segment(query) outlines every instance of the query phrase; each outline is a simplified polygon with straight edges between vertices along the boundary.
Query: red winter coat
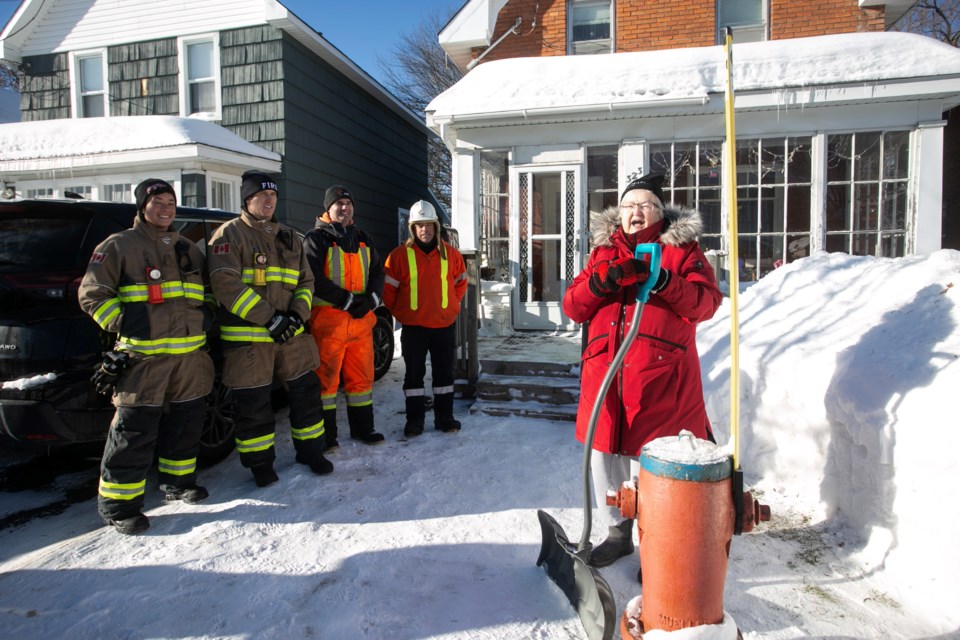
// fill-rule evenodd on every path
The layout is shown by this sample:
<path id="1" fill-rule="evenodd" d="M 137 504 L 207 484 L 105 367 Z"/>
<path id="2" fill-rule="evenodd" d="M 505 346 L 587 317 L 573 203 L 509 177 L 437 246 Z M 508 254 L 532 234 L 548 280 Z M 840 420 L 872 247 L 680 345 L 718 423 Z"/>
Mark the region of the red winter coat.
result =
<path id="1" fill-rule="evenodd" d="M 643 310 L 640 329 L 623 362 L 621 372 L 612 381 L 599 416 L 592 448 L 601 452 L 637 456 L 648 441 L 664 436 L 675 435 L 685 428 L 704 440 L 710 429 L 704 405 L 699 359 L 695 338 L 696 324 L 712 317 L 722 301 L 713 271 L 696 241 L 702 226 L 699 214 L 691 209 L 667 207 L 664 212 L 664 226 L 656 240 L 662 247 L 662 268 L 669 270 L 671 276 L 664 290 L 650 296 Z M 589 322 L 588 339 L 581 362 L 581 390 L 576 429 L 577 440 L 584 442 L 594 404 L 604 377 L 629 328 L 636 302 L 636 286 L 598 298 L 589 288 L 589 279 L 599 262 L 634 255 L 634 251 L 620 227 L 619 209 L 611 206 L 592 220 L 595 247 L 584 270 L 575 278 L 564 297 L 563 308 L 568 317 L 579 323 Z"/>

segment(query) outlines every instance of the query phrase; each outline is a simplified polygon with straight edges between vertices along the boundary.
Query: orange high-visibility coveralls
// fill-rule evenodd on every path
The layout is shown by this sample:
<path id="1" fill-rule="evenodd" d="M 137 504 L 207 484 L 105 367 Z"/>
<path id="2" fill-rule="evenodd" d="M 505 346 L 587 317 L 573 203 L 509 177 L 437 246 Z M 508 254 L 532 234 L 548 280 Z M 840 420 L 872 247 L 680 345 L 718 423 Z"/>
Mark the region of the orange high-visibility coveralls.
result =
<path id="1" fill-rule="evenodd" d="M 361 439 L 374 430 L 373 409 L 374 356 L 372 330 L 376 323 L 376 316 L 371 310 L 380 303 L 384 279 L 382 263 L 369 237 L 355 225 L 345 227 L 318 219 L 314 230 L 308 233 L 304 241 L 307 255 L 315 276 L 315 292 L 311 317 L 311 331 L 320 352 L 320 365 L 316 370 L 321 382 L 321 394 L 328 440 L 336 437 L 336 394 L 342 380 L 344 386 L 351 437 Z"/>

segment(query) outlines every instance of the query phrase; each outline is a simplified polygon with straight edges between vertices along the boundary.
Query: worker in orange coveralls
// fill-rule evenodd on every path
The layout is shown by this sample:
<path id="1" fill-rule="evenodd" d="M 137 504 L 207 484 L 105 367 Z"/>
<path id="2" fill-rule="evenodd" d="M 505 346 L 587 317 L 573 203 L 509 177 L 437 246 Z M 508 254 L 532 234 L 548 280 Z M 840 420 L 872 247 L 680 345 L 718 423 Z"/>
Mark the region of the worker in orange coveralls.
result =
<path id="1" fill-rule="evenodd" d="M 375 430 L 372 393 L 374 380 L 373 330 L 377 318 L 372 310 L 381 304 L 384 279 L 382 263 L 370 237 L 354 224 L 354 202 L 351 192 L 343 185 L 333 185 L 325 191 L 323 213 L 318 217 L 314 228 L 304 238 L 305 252 L 315 278 L 315 288 L 311 318 L 311 332 L 320 352 L 320 365 L 316 371 L 320 379 L 327 452 L 338 448 L 336 406 L 337 393 L 342 378 L 346 399 L 350 437 L 365 444 L 375 445 L 384 442 L 384 436 Z"/>
<path id="2" fill-rule="evenodd" d="M 459 431 L 462 425 L 453 417 L 454 381 L 454 363 L 456 340 L 456 321 L 467 285 L 464 261 L 459 251 L 440 237 L 440 223 L 434 207 L 428 202 L 421 200 L 411 206 L 409 221 L 410 236 L 405 243 L 391 252 L 386 260 L 385 273 L 384 303 L 402 325 L 401 342 L 406 373 L 403 386 L 406 406 L 406 420 L 404 435 L 410 437 L 423 433 L 425 414 L 425 390 L 426 356 L 430 353 L 434 401 L 434 425 L 437 430 L 449 433 Z"/>

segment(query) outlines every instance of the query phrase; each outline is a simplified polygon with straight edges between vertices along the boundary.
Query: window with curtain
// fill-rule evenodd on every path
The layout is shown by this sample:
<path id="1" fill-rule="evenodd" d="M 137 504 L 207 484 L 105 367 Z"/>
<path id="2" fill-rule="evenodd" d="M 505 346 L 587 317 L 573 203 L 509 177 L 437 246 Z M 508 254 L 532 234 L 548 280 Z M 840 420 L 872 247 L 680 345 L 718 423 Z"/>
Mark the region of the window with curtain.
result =
<path id="1" fill-rule="evenodd" d="M 611 0 L 568 0 L 567 11 L 567 52 L 572 55 L 583 54 L 609 53 L 613 51 L 613 38 L 612 19 L 613 13 Z"/>

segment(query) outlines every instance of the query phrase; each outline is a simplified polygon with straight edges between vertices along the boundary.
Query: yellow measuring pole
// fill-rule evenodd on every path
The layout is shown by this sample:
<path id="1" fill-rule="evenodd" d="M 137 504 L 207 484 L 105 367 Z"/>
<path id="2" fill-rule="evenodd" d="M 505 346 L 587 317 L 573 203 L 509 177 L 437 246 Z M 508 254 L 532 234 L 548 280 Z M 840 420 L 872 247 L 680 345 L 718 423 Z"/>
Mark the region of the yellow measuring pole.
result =
<path id="1" fill-rule="evenodd" d="M 735 471 L 739 469 L 740 448 L 739 419 L 740 410 L 739 395 L 739 333 L 738 304 L 739 282 L 737 182 L 734 110 L 734 93 L 732 73 L 732 30 L 727 26 L 725 37 L 725 46 L 727 80 L 725 98 L 726 150 L 724 162 L 726 177 L 729 252 L 728 258 L 731 320 L 730 427 L 733 449 L 733 467 Z"/>

